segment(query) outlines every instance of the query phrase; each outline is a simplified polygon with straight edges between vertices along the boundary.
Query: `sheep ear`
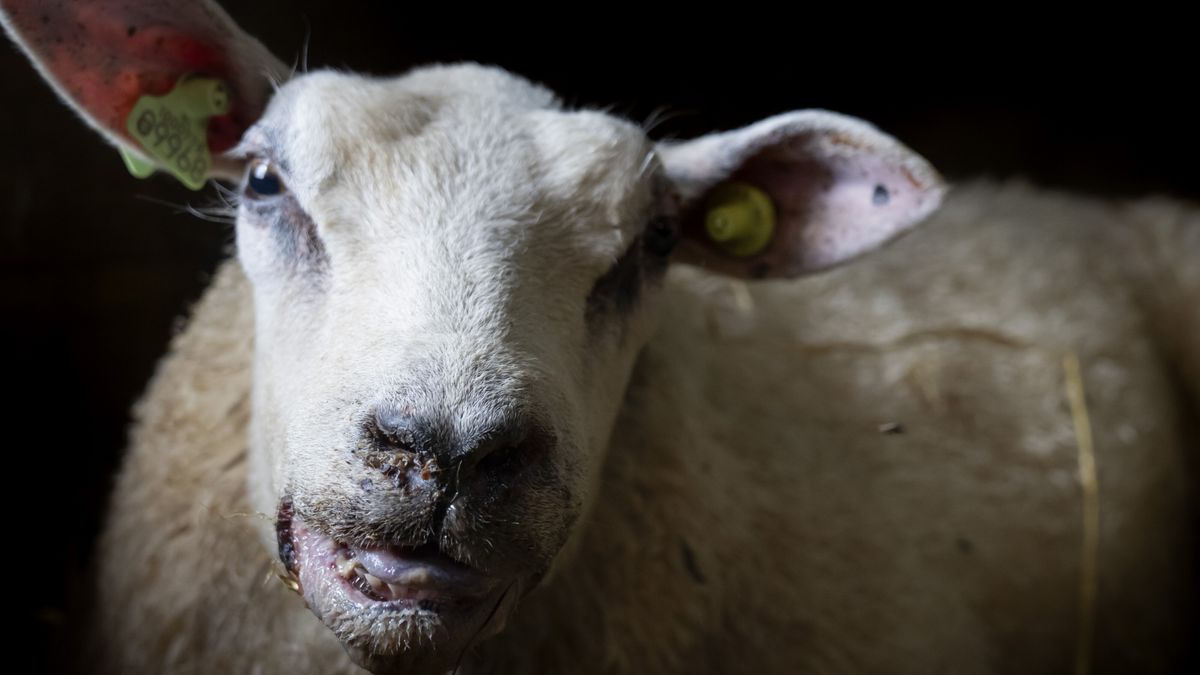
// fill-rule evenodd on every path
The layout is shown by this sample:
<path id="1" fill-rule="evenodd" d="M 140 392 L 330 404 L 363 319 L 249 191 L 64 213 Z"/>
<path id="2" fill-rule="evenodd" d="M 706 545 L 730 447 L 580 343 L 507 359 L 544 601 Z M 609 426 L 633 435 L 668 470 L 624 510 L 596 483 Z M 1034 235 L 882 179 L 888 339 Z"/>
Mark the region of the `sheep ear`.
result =
<path id="1" fill-rule="evenodd" d="M 658 150 L 671 186 L 670 194 L 682 219 L 682 240 L 676 259 L 742 278 L 793 277 L 835 265 L 876 247 L 915 225 L 939 206 L 945 189 L 941 178 L 925 160 L 889 136 L 860 120 L 824 111 L 800 111 L 773 117 L 737 131 L 709 135 L 689 142 L 661 145 Z M 722 208 L 726 216 L 713 219 Z"/>
<path id="2" fill-rule="evenodd" d="M 228 175 L 237 165 L 218 155 L 236 144 L 245 130 L 259 117 L 272 93 L 271 78 L 283 79 L 289 71 L 257 41 L 247 35 L 211 0 L 59 0 L 0 0 L 0 22 L 60 97 L 129 158 L 131 171 L 166 168 L 184 180 L 177 166 L 135 130 L 131 132 L 129 121 L 140 101 L 147 101 L 136 112 L 141 116 L 151 103 L 181 87 L 185 79 L 192 83 L 191 100 L 185 95 L 162 104 L 162 109 L 184 114 L 193 142 L 206 160 L 214 153 L 217 160 L 195 168 L 200 182 L 210 175 Z M 212 94 L 212 109 L 198 109 L 209 105 L 196 92 Z M 172 149 L 179 153 L 178 140 Z"/>

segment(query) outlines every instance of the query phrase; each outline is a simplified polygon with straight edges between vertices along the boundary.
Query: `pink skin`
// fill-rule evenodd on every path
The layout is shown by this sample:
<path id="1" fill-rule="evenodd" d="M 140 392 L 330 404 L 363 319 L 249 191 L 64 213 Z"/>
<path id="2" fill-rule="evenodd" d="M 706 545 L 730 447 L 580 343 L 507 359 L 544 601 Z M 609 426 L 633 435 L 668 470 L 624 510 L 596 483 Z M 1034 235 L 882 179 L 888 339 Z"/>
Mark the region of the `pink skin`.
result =
<path id="1" fill-rule="evenodd" d="M 245 129 L 257 118 L 265 102 L 259 91 L 247 89 L 248 79 L 239 77 L 228 61 L 222 28 L 201 3 L 168 6 L 148 0 L 0 0 L 2 6 L 22 39 L 56 81 L 62 94 L 90 114 L 96 123 L 137 146 L 125 128 L 126 117 L 141 96 L 167 94 L 184 74 L 205 74 L 223 79 L 233 91 L 233 111 L 209 121 L 209 148 L 219 154 L 236 144 Z"/>
<path id="2" fill-rule="evenodd" d="M 439 604 L 474 604 L 495 589 L 496 583 L 481 573 L 435 552 L 379 547 L 363 548 L 341 545 L 325 535 L 312 531 L 298 521 L 293 524 L 297 568 L 302 593 L 310 605 L 317 606 L 335 595 L 360 605 L 373 606 L 387 605 L 395 609 L 415 608 L 420 601 L 433 601 Z M 358 561 L 363 569 L 387 584 L 397 586 L 400 590 L 386 593 L 394 598 L 385 602 L 367 596 L 338 571 L 338 552 L 345 558 Z"/>

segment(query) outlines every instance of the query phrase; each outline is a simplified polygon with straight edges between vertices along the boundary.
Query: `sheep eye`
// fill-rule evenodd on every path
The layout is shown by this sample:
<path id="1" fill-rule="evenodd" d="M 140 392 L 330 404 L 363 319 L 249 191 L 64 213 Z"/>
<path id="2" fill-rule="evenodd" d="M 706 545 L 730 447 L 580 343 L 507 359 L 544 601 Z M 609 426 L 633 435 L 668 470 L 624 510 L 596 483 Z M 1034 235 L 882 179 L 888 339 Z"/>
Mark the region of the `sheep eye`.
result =
<path id="1" fill-rule="evenodd" d="M 286 190 L 282 180 L 272 166 L 268 160 L 256 159 L 249 166 L 246 182 L 245 193 L 247 197 L 252 198 L 263 199 L 282 195 Z"/>
<path id="2" fill-rule="evenodd" d="M 653 254 L 664 257 L 671 253 L 678 241 L 680 234 L 677 221 L 673 218 L 662 216 L 654 219 L 648 226 L 645 233 L 645 243 L 648 251 Z"/>

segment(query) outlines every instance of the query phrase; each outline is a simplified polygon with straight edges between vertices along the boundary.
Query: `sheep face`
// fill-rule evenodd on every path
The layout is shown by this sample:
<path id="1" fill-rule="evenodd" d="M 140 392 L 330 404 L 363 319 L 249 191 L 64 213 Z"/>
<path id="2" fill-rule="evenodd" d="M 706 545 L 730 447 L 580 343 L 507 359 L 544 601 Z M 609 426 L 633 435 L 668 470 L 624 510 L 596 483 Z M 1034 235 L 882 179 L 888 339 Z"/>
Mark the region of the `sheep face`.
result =
<path id="1" fill-rule="evenodd" d="M 248 166 L 240 188 L 237 251 L 253 286 L 257 321 L 251 482 L 256 508 L 279 515 L 273 544 L 311 607 L 361 664 L 371 669 L 437 672 L 452 668 L 469 646 L 500 630 L 521 597 L 553 572 L 585 526 L 609 439 L 637 354 L 652 334 L 669 258 L 682 258 L 741 276 L 790 276 L 843 261 L 905 229 L 937 205 L 941 186 L 925 162 L 863 123 L 827 113 L 794 113 L 685 144 L 656 146 L 634 125 L 602 113 L 563 110 L 550 92 L 502 71 L 469 65 L 426 69 L 389 81 L 326 72 L 302 76 L 284 86 L 232 155 Z M 745 238 L 722 244 L 710 215 L 762 208 L 756 217 L 773 228 L 747 251 Z"/>
<path id="2" fill-rule="evenodd" d="M 250 166 L 242 183 L 237 229 L 238 256 L 253 283 L 257 327 L 252 449 L 256 508 L 281 515 L 277 545 L 309 605 L 365 665 L 449 668 L 470 643 L 500 629 L 517 599 L 544 578 L 589 507 L 616 412 L 637 352 L 652 331 L 654 307 L 676 231 L 658 158 L 640 128 L 601 113 L 561 111 L 548 92 L 498 71 L 469 66 L 428 70 L 390 81 L 321 72 L 285 85 L 238 150 Z"/>

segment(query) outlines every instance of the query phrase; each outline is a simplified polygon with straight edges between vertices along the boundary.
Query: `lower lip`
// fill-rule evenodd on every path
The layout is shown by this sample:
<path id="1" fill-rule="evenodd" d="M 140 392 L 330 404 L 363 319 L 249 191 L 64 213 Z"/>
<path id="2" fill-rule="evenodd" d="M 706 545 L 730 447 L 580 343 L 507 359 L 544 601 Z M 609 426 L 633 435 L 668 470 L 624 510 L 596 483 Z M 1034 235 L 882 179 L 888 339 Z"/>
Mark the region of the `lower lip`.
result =
<path id="1" fill-rule="evenodd" d="M 298 520 L 293 523 L 296 573 L 300 582 L 302 595 L 315 586 L 337 587 L 355 604 L 386 610 L 427 609 L 474 605 L 491 591 L 494 585 L 487 577 L 440 554 L 431 555 L 427 552 L 386 551 L 384 555 L 393 558 L 389 578 L 392 583 L 376 578 L 369 582 L 369 573 L 349 548 L 338 544 L 329 537 L 310 531 Z"/>
<path id="2" fill-rule="evenodd" d="M 376 579 L 372 580 L 361 566 L 347 573 L 342 573 L 341 566 L 353 564 L 353 558 L 345 563 L 340 555 L 332 568 L 332 572 L 341 578 L 343 586 L 359 601 L 387 605 L 397 608 L 419 607 L 428 608 L 450 604 L 466 603 L 473 604 L 480 595 L 474 592 L 466 592 L 464 586 L 432 583 L 426 580 L 445 576 L 445 571 L 427 563 L 415 565 L 406 572 L 404 581 L 389 583 Z M 416 583 L 409 580 L 418 578 L 423 580 Z"/>

